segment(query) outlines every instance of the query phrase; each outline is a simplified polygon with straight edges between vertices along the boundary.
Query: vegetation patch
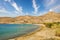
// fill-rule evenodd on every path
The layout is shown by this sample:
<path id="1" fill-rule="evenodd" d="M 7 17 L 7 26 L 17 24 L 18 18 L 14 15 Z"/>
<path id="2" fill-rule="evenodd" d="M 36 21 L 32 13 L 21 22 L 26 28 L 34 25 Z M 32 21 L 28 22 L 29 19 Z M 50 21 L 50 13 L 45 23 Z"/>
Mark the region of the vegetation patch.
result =
<path id="1" fill-rule="evenodd" d="M 57 28 L 56 31 L 56 36 L 59 36 L 60 38 L 60 28 Z"/>
<path id="2" fill-rule="evenodd" d="M 59 36 L 60 38 L 60 22 L 55 22 L 51 23 L 44 23 L 46 27 L 53 29 L 56 31 L 56 35 L 54 36 Z"/>
<path id="3" fill-rule="evenodd" d="M 60 22 L 55 22 L 51 23 L 43 23 L 46 27 L 51 28 L 60 28 Z"/>

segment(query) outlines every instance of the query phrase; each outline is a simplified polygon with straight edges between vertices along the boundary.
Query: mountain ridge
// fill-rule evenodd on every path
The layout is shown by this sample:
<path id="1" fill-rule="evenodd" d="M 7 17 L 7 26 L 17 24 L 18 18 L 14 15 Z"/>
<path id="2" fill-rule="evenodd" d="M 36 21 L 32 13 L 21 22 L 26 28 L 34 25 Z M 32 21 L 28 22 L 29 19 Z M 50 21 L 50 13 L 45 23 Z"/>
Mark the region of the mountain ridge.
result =
<path id="1" fill-rule="evenodd" d="M 0 17 L 0 23 L 2 24 L 6 23 L 4 24 L 11 24 L 9 23 L 14 24 L 19 24 L 24 23 L 35 24 L 39 23 L 38 24 L 40 23 L 49 22 L 60 22 L 60 13 L 50 12 L 46 13 L 45 15 L 39 16 L 28 16 L 30 15 L 24 16 L 19 16 L 14 18 L 8 17 Z"/>

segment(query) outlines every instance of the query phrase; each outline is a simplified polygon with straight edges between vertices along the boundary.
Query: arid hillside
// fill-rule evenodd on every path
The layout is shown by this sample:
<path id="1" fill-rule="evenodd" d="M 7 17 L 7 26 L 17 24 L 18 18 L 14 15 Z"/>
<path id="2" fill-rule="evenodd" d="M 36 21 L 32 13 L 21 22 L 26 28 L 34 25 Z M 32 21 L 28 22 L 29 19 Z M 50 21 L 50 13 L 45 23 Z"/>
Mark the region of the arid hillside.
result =
<path id="1" fill-rule="evenodd" d="M 48 22 L 60 22 L 60 13 L 50 12 L 46 13 L 45 15 L 39 16 L 19 16 L 14 18 L 6 17 L 0 17 L 0 23 L 3 24 L 19 24 L 23 23 L 34 24 L 38 24 Z"/>
<path id="2" fill-rule="evenodd" d="M 11 23 L 15 21 L 15 19 L 10 17 L 0 17 L 0 24 L 6 24 Z"/>

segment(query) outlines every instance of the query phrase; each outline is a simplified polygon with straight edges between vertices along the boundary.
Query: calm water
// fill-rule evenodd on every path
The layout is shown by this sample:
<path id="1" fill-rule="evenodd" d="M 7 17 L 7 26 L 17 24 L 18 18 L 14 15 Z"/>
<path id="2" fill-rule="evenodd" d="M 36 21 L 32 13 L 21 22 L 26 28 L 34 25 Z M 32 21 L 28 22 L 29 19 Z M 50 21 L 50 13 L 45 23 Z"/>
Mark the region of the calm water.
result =
<path id="1" fill-rule="evenodd" d="M 19 35 L 20 36 L 21 36 L 28 33 L 33 31 L 39 27 L 37 25 L 27 24 L 0 24 L 0 40 L 7 40 L 7 39 L 15 37 Z"/>

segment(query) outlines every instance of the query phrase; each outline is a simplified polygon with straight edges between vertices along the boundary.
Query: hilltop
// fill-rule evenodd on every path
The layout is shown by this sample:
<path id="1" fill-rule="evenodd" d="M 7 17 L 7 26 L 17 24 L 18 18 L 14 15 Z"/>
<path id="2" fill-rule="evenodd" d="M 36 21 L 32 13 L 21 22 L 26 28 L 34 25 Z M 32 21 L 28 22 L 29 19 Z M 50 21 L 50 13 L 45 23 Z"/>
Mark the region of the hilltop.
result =
<path id="1" fill-rule="evenodd" d="M 48 22 L 60 22 L 60 13 L 50 12 L 46 13 L 45 15 L 39 16 L 27 16 L 29 15 L 25 16 L 19 16 L 14 18 L 8 17 L 0 17 L 0 23 L 3 24 L 22 24 L 20 23 L 24 24 L 22 23 L 34 24 L 38 24 Z"/>

